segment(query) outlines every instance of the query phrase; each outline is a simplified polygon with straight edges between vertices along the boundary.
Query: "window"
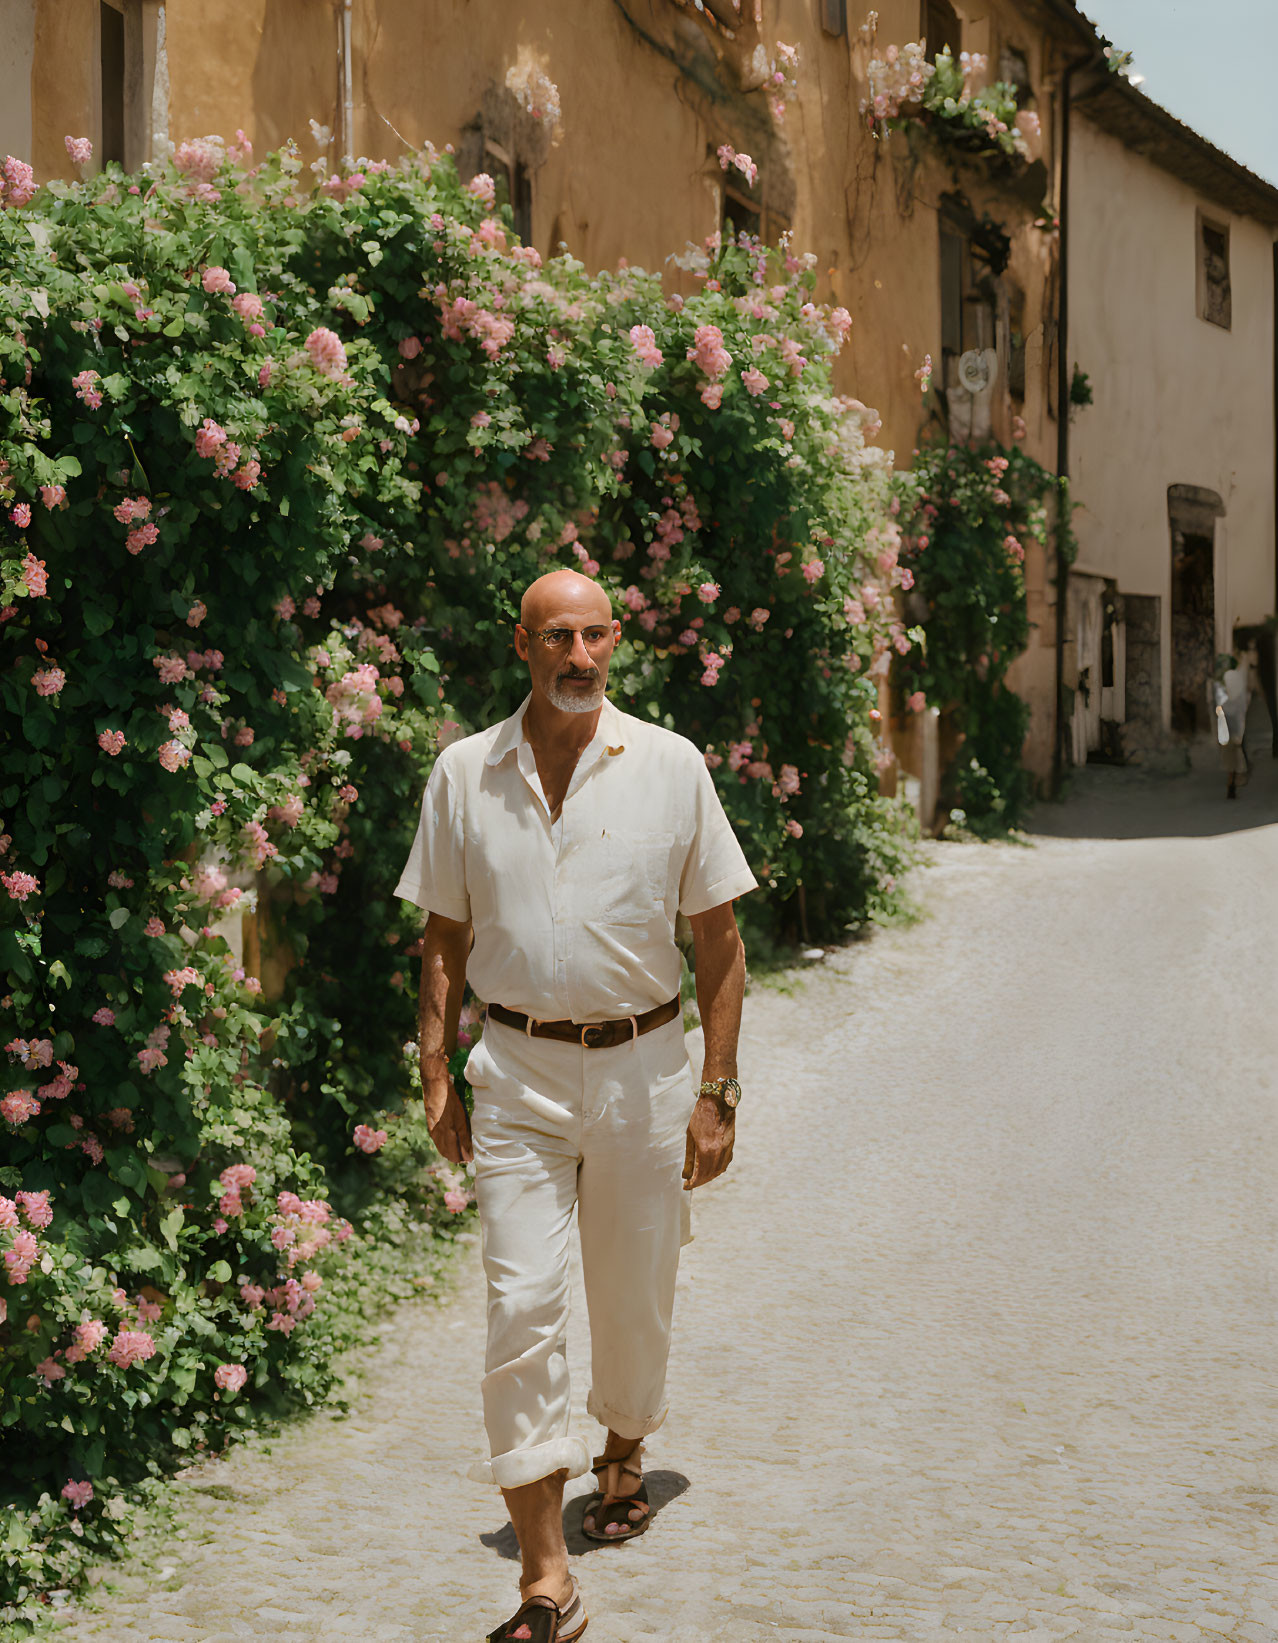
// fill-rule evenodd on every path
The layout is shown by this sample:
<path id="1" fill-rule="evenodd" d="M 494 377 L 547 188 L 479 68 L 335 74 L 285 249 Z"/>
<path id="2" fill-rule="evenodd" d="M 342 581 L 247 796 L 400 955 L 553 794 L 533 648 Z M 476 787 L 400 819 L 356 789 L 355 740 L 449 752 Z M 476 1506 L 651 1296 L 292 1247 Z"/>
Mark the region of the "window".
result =
<path id="1" fill-rule="evenodd" d="M 999 58 L 999 80 L 1016 86 L 1016 99 L 1018 110 L 1033 105 L 1034 96 L 1027 53 L 1018 48 L 1004 45 Z"/>
<path id="2" fill-rule="evenodd" d="M 996 287 L 984 248 L 965 230 L 966 225 L 942 215 L 940 227 L 941 323 L 941 360 L 940 387 L 950 389 L 958 382 L 958 361 L 964 354 L 996 347 Z"/>
<path id="3" fill-rule="evenodd" d="M 1010 395 L 1017 403 L 1025 400 L 1026 381 L 1025 298 L 1023 290 L 1008 282 L 1007 382 Z"/>
<path id="4" fill-rule="evenodd" d="M 122 11 L 100 0 L 100 56 L 101 128 L 98 159 L 101 166 L 113 161 L 125 164 L 125 19 Z"/>
<path id="5" fill-rule="evenodd" d="M 846 34 L 846 0 L 819 0 L 819 8 L 822 28 L 829 34 L 837 36 Z"/>
<path id="6" fill-rule="evenodd" d="M 1226 330 L 1230 329 L 1232 308 L 1229 257 L 1229 227 L 1204 218 L 1200 213 L 1197 219 L 1197 309 L 1199 317 Z"/>
<path id="7" fill-rule="evenodd" d="M 488 138 L 484 146 L 485 168 L 494 179 L 496 203 L 498 207 L 510 205 L 512 212 L 514 230 L 523 245 L 532 244 L 532 201 L 531 180 L 525 166 L 502 145 Z"/>
<path id="8" fill-rule="evenodd" d="M 740 232 L 745 232 L 753 236 L 762 237 L 762 212 L 760 203 L 753 202 L 733 188 L 725 187 L 723 191 L 722 230 L 725 239 Z"/>
<path id="9" fill-rule="evenodd" d="M 940 243 L 941 291 L 941 339 L 943 367 L 941 378 L 942 386 L 949 386 L 950 371 L 943 366 L 963 353 L 963 307 L 968 253 L 966 241 L 959 235 L 942 225 Z"/>
<path id="10" fill-rule="evenodd" d="M 926 59 L 933 62 L 938 54 L 947 49 L 957 58 L 961 47 L 961 29 L 957 13 L 948 0 L 925 0 L 922 17 L 922 30 L 926 43 Z"/>

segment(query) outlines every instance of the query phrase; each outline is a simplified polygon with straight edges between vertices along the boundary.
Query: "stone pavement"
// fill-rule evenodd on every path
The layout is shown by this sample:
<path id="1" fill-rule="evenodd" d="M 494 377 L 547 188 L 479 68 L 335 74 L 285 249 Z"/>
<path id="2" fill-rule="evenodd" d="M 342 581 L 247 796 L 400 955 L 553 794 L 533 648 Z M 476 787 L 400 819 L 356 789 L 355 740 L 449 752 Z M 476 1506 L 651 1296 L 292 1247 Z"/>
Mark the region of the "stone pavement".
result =
<path id="1" fill-rule="evenodd" d="M 572 1533 L 595 1643 L 872 1639 L 1278 1640 L 1278 1364 L 1277 831 L 1251 810 L 1219 837 L 1043 838 L 1031 848 L 942 845 L 920 879 L 927 920 L 831 956 L 784 991 L 756 987 L 748 998 L 741 1065 L 746 1094 L 733 1173 L 697 1196 L 695 1242 L 685 1254 L 672 1367 L 672 1414 L 648 1451 L 662 1506 L 647 1537 L 594 1550 Z M 264 1448 L 248 1444 L 181 1486 L 191 1534 L 148 1550 L 67 1625 L 75 1643 L 228 1643 L 241 1639 L 475 1643 L 512 1608 L 517 1567 L 500 1497 L 461 1476 L 482 1441 L 476 1385 L 482 1354 L 482 1279 L 472 1247 L 448 1306 L 407 1308 L 394 1321 L 351 1420 L 313 1419 Z M 1139 796 L 1155 833 L 1173 790 Z M 580 1306 L 573 1360 L 584 1405 L 586 1346 Z"/>

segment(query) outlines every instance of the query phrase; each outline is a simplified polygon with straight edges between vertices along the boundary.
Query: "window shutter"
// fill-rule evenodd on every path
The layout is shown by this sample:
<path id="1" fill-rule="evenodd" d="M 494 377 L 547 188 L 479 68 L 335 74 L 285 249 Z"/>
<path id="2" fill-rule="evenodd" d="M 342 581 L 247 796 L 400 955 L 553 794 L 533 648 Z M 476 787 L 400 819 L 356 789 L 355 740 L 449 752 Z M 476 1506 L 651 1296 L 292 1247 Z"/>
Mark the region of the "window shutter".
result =
<path id="1" fill-rule="evenodd" d="M 846 0 L 820 0 L 821 23 L 824 30 L 831 35 L 840 36 L 846 34 Z"/>

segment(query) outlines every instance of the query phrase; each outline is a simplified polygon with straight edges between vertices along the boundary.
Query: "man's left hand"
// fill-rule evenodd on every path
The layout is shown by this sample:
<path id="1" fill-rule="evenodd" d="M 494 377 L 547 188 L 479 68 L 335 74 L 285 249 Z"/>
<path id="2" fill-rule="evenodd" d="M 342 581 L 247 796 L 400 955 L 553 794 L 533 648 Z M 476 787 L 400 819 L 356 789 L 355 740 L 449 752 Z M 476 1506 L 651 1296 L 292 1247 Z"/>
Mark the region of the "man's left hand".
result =
<path id="1" fill-rule="evenodd" d="M 735 1114 L 729 1109 L 724 1109 L 711 1097 L 698 1097 L 687 1131 L 686 1158 L 683 1171 L 684 1189 L 690 1191 L 714 1179 L 726 1171 L 732 1159 L 735 1134 Z"/>

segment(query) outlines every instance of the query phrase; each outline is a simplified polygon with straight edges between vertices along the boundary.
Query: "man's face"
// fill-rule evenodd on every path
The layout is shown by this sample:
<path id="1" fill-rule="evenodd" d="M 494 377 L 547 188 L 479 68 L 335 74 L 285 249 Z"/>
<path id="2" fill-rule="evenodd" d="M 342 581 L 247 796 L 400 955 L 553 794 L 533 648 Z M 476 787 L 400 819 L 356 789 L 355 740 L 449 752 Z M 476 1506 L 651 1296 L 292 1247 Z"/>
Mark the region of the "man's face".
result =
<path id="1" fill-rule="evenodd" d="M 552 707 L 568 714 L 595 712 L 604 699 L 611 657 L 619 635 L 619 624 L 613 619 L 605 597 L 597 587 L 588 586 L 559 593 L 528 611 L 528 627 L 521 623 L 516 629 L 516 652 L 528 663 L 533 693 L 543 695 Z"/>

